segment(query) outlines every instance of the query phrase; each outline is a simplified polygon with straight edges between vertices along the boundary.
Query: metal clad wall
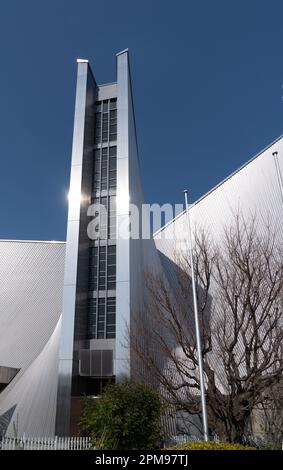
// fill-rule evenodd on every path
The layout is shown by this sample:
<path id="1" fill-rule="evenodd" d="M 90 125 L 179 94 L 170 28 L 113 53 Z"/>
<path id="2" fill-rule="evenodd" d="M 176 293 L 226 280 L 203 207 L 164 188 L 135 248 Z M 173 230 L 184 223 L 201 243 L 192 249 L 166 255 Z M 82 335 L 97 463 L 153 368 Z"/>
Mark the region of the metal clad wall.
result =
<path id="1" fill-rule="evenodd" d="M 143 314 L 143 304 L 145 295 L 144 274 L 147 270 L 161 269 L 159 258 L 154 243 L 152 239 L 146 240 L 139 238 L 124 239 L 120 236 L 117 240 L 117 303 L 116 352 L 115 371 L 117 378 L 134 374 L 133 359 L 127 346 L 129 338 L 129 332 L 134 327 L 133 316 L 137 314 Z M 137 140 L 136 131 L 128 51 L 126 50 L 117 55 L 117 79 L 118 101 L 118 126 L 117 161 L 117 226 L 125 225 L 130 223 L 131 209 L 130 204 L 134 204 L 138 210 L 141 223 L 141 211 L 144 198 L 141 183 Z"/>
<path id="2" fill-rule="evenodd" d="M 95 83 L 87 61 L 79 61 L 78 66 L 76 99 L 74 125 L 71 174 L 70 183 L 66 254 L 63 297 L 62 332 L 60 341 L 58 394 L 56 424 L 56 434 L 61 435 L 68 435 L 69 431 L 73 360 L 75 316 L 81 316 L 76 323 L 82 322 L 82 332 L 84 328 L 84 312 L 86 307 L 87 293 L 77 297 L 77 293 L 82 292 L 86 279 L 87 267 L 83 265 L 83 259 L 87 260 L 87 253 L 88 243 L 86 239 L 86 228 L 87 224 L 86 211 L 90 201 L 89 189 L 91 176 L 90 156 L 93 149 L 91 138 L 93 131 L 93 119 L 95 95 Z M 82 256 L 78 265 L 78 257 L 79 251 Z M 88 129 L 89 125 L 92 129 Z"/>
<path id="3" fill-rule="evenodd" d="M 5 241 L 0 241 L 0 363 L 4 366 L 20 368 L 20 371 L 0 395 L 0 417 L 16 405 L 7 434 L 13 436 L 13 421 L 19 435 L 25 434 L 32 436 L 46 435 L 50 436 L 54 435 L 58 369 L 58 353 L 60 330 L 60 316 L 62 308 L 63 278 L 64 273 L 65 243 L 45 242 Z"/>
<path id="4" fill-rule="evenodd" d="M 129 188 L 129 95 L 128 57 L 127 50 L 117 55 L 117 106 L 118 110 L 117 117 L 117 228 L 124 224 L 128 224 L 129 220 L 129 202 L 130 197 Z M 117 236 L 117 243 L 116 294 L 116 343 L 115 374 L 118 380 L 120 377 L 129 376 L 129 352 L 125 346 L 125 331 L 126 325 L 129 325 L 130 315 L 130 263 L 129 240 Z"/>
<path id="5" fill-rule="evenodd" d="M 55 430 L 55 421 L 58 375 L 58 356 L 60 333 L 61 319 L 59 319 L 53 333 L 41 352 L 35 359 L 27 369 L 23 369 L 3 392 L 0 396 L 0 418 L 8 410 L 15 406 L 15 409 L 6 432 L 6 436 L 15 437 L 15 431 L 18 436 L 35 437 L 53 437 Z"/>
<path id="6" fill-rule="evenodd" d="M 257 227 L 259 234 L 265 232 L 266 223 L 269 222 L 271 228 L 277 235 L 279 242 L 283 240 L 283 209 L 282 196 L 274 159 L 272 154 L 275 150 L 279 152 L 279 164 L 282 169 L 283 155 L 283 137 L 268 148 L 191 206 L 190 211 L 192 225 L 197 230 L 200 226 L 211 236 L 213 240 L 221 244 L 224 228 L 234 223 L 235 214 L 243 215 L 246 220 L 250 217 L 255 215 L 257 219 Z M 163 265 L 169 280 L 174 278 L 174 263 L 178 264 L 178 255 L 184 250 L 188 253 L 187 238 L 187 228 L 186 215 L 182 214 L 160 231 L 155 234 L 155 243 L 161 254 Z M 215 336 L 212 336 L 213 346 L 209 358 L 219 379 L 219 387 L 223 387 L 223 376 L 221 379 L 221 364 L 217 359 L 218 345 Z M 212 297 L 212 310 L 213 314 L 210 318 L 212 328 L 218 318 L 217 287 L 212 279 L 210 293 Z M 239 340 L 238 349 L 240 353 L 241 345 Z"/>
<path id="7" fill-rule="evenodd" d="M 238 212 L 247 217 L 255 214 L 262 228 L 269 218 L 274 229 L 278 234 L 282 234 L 283 224 L 283 214 L 282 197 L 274 160 L 273 153 L 276 149 L 279 153 L 278 158 L 280 167 L 283 167 L 283 139 L 281 138 L 260 154 L 191 206 L 190 211 L 193 226 L 205 228 L 213 236 L 216 241 L 221 239 L 224 227 L 229 225 L 233 220 L 234 215 Z M 155 234 L 155 242 L 158 249 L 172 260 L 180 248 L 185 248 L 186 232 L 186 220 L 185 215 L 181 215 L 163 229 Z"/>
<path id="8" fill-rule="evenodd" d="M 9 241 L 2 240 L 0 246 L 0 365 L 7 367 L 26 368 L 40 353 L 52 334 L 58 321 L 62 306 L 62 295 L 65 249 L 65 243 L 33 242 Z"/>

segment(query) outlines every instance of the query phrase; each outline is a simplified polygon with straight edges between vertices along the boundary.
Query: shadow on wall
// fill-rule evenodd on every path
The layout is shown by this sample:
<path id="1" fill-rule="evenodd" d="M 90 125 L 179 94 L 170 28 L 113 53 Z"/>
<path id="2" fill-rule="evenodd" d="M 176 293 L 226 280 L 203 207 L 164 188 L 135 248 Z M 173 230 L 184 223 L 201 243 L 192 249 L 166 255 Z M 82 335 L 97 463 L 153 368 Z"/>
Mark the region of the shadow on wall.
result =
<path id="1" fill-rule="evenodd" d="M 192 332 L 191 339 L 195 339 L 195 324 L 194 320 L 193 297 L 191 277 L 188 273 L 189 266 L 183 269 L 171 259 L 158 250 L 159 255 L 165 275 L 171 289 L 174 293 L 180 307 L 180 311 L 184 312 L 188 311 L 188 324 Z M 211 321 L 212 301 L 212 297 L 209 293 L 208 296 L 203 314 L 203 327 L 207 335 L 209 336 L 211 332 Z M 205 299 L 206 293 L 200 285 L 197 285 L 198 306 L 201 306 Z M 199 319 L 201 320 L 199 310 Z"/>

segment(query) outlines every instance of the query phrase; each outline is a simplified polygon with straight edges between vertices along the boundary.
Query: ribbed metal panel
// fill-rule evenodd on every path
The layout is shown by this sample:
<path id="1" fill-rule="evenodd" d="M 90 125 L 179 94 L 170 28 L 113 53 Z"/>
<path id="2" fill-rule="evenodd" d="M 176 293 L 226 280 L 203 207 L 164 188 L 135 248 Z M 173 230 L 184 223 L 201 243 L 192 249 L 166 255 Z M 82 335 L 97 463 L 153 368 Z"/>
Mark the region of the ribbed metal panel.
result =
<path id="1" fill-rule="evenodd" d="M 216 187 L 190 207 L 191 221 L 194 231 L 202 228 L 220 247 L 224 233 L 224 229 L 235 223 L 235 215 L 239 214 L 248 221 L 250 217 L 256 217 L 258 235 L 266 233 L 266 225 L 268 221 L 272 231 L 276 233 L 279 242 L 283 242 L 283 208 L 282 195 L 273 153 L 278 150 L 278 157 L 279 167 L 283 168 L 283 138 L 281 138 Z M 161 260 L 169 282 L 174 286 L 175 267 L 180 261 L 182 252 L 188 253 L 187 232 L 187 221 L 184 213 L 154 235 L 155 242 L 160 254 Z M 221 369 L 221 362 L 217 361 L 218 345 L 216 337 L 212 336 L 213 346 L 209 358 L 219 379 L 219 388 L 225 383 Z M 217 295 L 219 291 L 212 278 L 210 292 L 213 304 L 212 310 L 213 314 L 210 318 L 212 328 L 218 317 L 218 310 Z M 242 347 L 239 339 L 238 350 Z"/>
<path id="2" fill-rule="evenodd" d="M 95 376 L 100 377 L 101 375 L 101 350 L 92 350 L 91 353 L 91 375 L 95 377 Z"/>
<path id="3" fill-rule="evenodd" d="M 260 230 L 268 220 L 278 235 L 283 236 L 283 211 L 282 198 L 273 152 L 278 151 L 279 168 L 283 169 L 283 138 L 281 138 L 244 166 L 195 203 L 190 208 L 191 219 L 193 227 L 202 227 L 217 241 L 222 239 L 224 226 L 229 226 L 237 212 L 247 218 L 254 214 L 256 215 Z M 174 261 L 179 250 L 186 249 L 187 228 L 185 215 L 181 215 L 154 235 L 155 242 L 159 251 Z"/>
<path id="4" fill-rule="evenodd" d="M 79 369 L 80 375 L 87 376 L 91 375 L 90 374 L 90 350 L 85 350 L 87 349 L 83 350 L 80 350 L 79 353 L 80 368 Z"/>
<path id="5" fill-rule="evenodd" d="M 101 364 L 102 362 L 102 368 L 101 375 L 104 377 L 112 376 L 113 374 L 113 351 L 111 350 L 102 350 L 102 359 Z"/>
<path id="6" fill-rule="evenodd" d="M 60 333 L 61 321 L 59 320 L 53 333 L 41 352 L 35 360 L 30 365 L 27 369 L 23 369 L 0 395 L 0 417 L 13 407 L 16 406 L 10 421 L 6 434 L 8 436 L 14 436 L 14 427 L 19 437 L 24 434 L 28 437 L 34 437 L 45 436 L 50 437 L 54 436 L 58 373 L 58 357 Z"/>
<path id="7" fill-rule="evenodd" d="M 26 368 L 40 353 L 52 334 L 58 321 L 61 312 L 65 247 L 65 243 L 35 242 L 9 241 L 1 240 L 0 245 L 0 365 L 5 367 Z"/>
<path id="8" fill-rule="evenodd" d="M 113 349 L 105 350 L 89 350 L 85 349 L 79 351 L 80 367 L 80 375 L 84 376 L 101 377 L 106 377 L 113 376 Z"/>
<path id="9" fill-rule="evenodd" d="M 14 409 L 8 429 L 7 435 L 14 435 L 13 424 L 20 436 L 24 433 L 28 436 L 54 436 L 55 415 L 58 372 L 58 353 L 60 334 L 60 317 L 62 305 L 63 275 L 64 267 L 65 243 L 45 242 L 5 241 L 0 242 L 0 366 L 17 368 L 21 370 L 0 395 L 0 416 L 10 416 L 9 410 Z"/>

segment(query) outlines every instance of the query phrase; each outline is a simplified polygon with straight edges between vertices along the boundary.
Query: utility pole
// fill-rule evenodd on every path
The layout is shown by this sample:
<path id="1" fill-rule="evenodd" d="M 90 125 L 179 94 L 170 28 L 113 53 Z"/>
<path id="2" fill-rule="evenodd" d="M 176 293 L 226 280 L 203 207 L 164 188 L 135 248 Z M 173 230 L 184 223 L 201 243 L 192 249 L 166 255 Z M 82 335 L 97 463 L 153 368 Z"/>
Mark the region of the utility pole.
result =
<path id="1" fill-rule="evenodd" d="M 198 311 L 195 278 L 193 257 L 192 240 L 192 236 L 190 219 L 188 199 L 188 191 L 184 189 L 185 205 L 186 209 L 187 225 L 189 248 L 190 255 L 191 273 L 194 309 L 195 329 L 197 346 L 197 350 L 199 367 L 199 375 L 200 385 L 201 401 L 202 415 L 203 429 L 204 441 L 208 441 L 208 430 L 207 417 L 206 404 L 205 389 L 204 380 L 203 365 L 202 350 L 200 332 Z"/>

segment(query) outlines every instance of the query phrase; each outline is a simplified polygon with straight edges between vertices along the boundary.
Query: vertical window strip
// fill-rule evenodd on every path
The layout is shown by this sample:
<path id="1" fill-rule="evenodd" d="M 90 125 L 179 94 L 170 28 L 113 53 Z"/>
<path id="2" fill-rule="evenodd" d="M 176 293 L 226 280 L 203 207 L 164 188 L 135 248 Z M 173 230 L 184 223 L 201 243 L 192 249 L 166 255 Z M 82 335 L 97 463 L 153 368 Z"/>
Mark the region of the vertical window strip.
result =
<path id="1" fill-rule="evenodd" d="M 117 99 L 112 99 L 97 103 L 95 129 L 95 143 L 100 145 L 100 148 L 96 148 L 94 154 L 93 193 L 98 195 L 93 202 L 99 204 L 103 204 L 106 209 L 106 216 L 99 213 L 99 225 L 100 235 L 98 241 L 98 246 L 90 247 L 89 280 L 89 289 L 96 292 L 96 299 L 90 299 L 88 311 L 88 334 L 89 338 L 115 338 L 116 301 L 115 297 L 108 297 L 107 289 L 114 290 L 116 286 L 116 245 L 108 245 L 107 239 L 112 238 L 116 238 L 116 211 L 115 196 L 109 196 L 109 190 L 115 190 L 117 183 L 117 147 L 109 144 L 117 139 Z M 106 240 L 106 245 L 101 245 L 99 240 Z M 100 297 L 99 295 L 102 290 L 106 296 Z M 102 143 L 108 143 L 108 146 L 102 146 Z M 105 191 L 106 196 L 102 195 L 101 191 Z"/>

